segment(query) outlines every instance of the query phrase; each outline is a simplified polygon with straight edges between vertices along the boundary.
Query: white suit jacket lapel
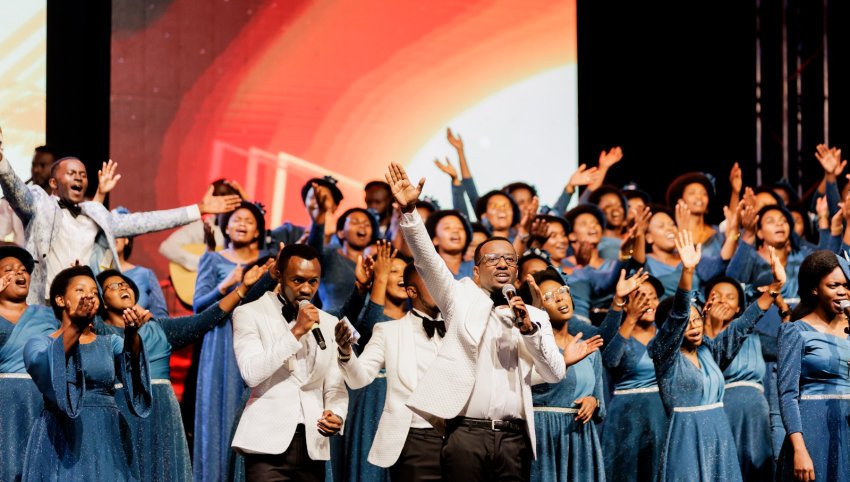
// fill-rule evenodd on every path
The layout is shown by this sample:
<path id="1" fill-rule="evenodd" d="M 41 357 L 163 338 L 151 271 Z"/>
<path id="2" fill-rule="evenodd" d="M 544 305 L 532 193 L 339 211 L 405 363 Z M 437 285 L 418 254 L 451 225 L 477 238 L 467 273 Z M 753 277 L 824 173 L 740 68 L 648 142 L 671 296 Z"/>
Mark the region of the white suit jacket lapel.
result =
<path id="1" fill-rule="evenodd" d="M 399 380 L 408 388 L 412 391 L 417 386 L 418 373 L 416 353 L 415 336 L 413 323 L 421 323 L 420 319 L 409 313 L 403 321 L 399 323 L 398 338 L 398 345 L 395 351 Z"/>
<path id="2" fill-rule="evenodd" d="M 334 338 L 333 327 L 328 327 L 328 319 L 322 319 L 319 328 L 323 335 L 327 345 L 325 350 L 322 350 L 317 343 L 310 343 L 311 348 L 314 350 L 314 360 L 311 371 L 304 385 L 310 385 L 318 381 L 324 377 L 326 372 L 326 368 L 331 361 L 331 357 L 336 355 L 336 348 L 331 342 Z M 308 333 L 303 336 L 308 336 L 313 337 L 313 333 Z"/>

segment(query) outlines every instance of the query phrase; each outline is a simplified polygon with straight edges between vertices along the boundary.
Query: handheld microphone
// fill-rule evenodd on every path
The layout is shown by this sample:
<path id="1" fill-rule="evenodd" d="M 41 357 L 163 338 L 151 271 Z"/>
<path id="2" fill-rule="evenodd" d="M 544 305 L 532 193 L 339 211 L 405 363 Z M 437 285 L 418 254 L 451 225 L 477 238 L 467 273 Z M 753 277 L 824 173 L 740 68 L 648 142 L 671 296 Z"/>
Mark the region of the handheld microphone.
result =
<path id="1" fill-rule="evenodd" d="M 511 306 L 511 299 L 517 296 L 516 289 L 512 284 L 505 284 L 502 289 L 502 293 L 505 297 L 512 309 L 516 318 L 516 323 L 521 324 L 523 319 L 525 315 L 525 311 L 517 307 Z"/>
<path id="2" fill-rule="evenodd" d="M 850 300 L 841 300 L 839 303 L 839 307 L 844 313 L 848 320 L 848 327 L 844 328 L 845 333 L 850 334 Z"/>
<path id="3" fill-rule="evenodd" d="M 322 350 L 326 350 L 326 343 L 318 323 L 314 323 L 310 329 L 317 343 Z M 299 310 L 305 306 L 310 304 L 310 302 L 306 300 L 301 300 L 298 304 Z"/>

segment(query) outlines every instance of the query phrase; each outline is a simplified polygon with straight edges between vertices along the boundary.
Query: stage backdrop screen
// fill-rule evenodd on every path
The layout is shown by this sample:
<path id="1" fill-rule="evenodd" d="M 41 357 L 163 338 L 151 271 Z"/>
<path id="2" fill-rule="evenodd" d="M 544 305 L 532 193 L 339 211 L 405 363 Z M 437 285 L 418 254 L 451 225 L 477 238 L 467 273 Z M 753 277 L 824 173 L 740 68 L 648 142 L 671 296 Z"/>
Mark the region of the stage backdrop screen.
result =
<path id="1" fill-rule="evenodd" d="M 15 170 L 24 179 L 29 178 L 31 161 L 34 148 L 45 143 L 46 99 L 46 0 L 2 0 L 0 4 L 0 125 L 5 135 L 4 152 Z"/>
<path id="2" fill-rule="evenodd" d="M 341 208 L 363 204 L 362 186 L 372 179 L 382 179 L 386 164 L 392 161 L 406 165 L 412 177 L 427 177 L 425 193 L 438 199 L 443 207 L 451 207 L 450 179 L 436 168 L 433 160 L 448 158 L 457 167 L 457 156 L 445 137 L 448 126 L 461 135 L 474 178 L 481 193 L 518 179 L 538 187 L 542 204 L 553 204 L 577 164 L 576 0 L 432 0 L 427 2 L 360 0 L 113 0 L 111 154 L 124 177 L 113 196 L 113 205 L 121 204 L 133 211 L 166 208 L 198 201 L 210 181 L 223 177 L 239 180 L 251 197 L 266 204 L 268 225 L 274 227 L 285 221 L 309 223 L 300 198 L 300 186 L 311 177 L 334 175 L 346 197 Z M 153 255 L 163 234 L 140 240 L 144 264 L 162 267 Z"/>

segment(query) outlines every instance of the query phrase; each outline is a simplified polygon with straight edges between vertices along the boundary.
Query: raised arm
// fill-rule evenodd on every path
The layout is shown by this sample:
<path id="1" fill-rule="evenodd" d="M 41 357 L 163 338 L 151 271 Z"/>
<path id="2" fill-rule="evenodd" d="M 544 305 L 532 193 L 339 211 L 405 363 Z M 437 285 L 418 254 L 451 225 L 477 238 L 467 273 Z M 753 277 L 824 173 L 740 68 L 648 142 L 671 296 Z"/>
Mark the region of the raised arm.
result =
<path id="1" fill-rule="evenodd" d="M 109 213 L 108 220 L 112 234 L 117 237 L 128 237 L 171 228 L 187 224 L 198 219 L 204 214 L 216 214 L 229 212 L 237 208 L 241 202 L 241 198 L 237 195 L 217 196 L 213 195 L 213 189 L 212 185 L 199 203 L 175 209 L 125 214 Z"/>
<path id="2" fill-rule="evenodd" d="M 341 356 L 337 358 L 339 367 L 348 386 L 353 389 L 358 389 L 370 384 L 375 378 L 381 369 L 385 367 L 386 349 L 385 323 L 377 323 L 374 328 L 374 334 L 359 357 L 352 352 L 349 340 L 351 335 L 350 331 L 344 322 L 340 321 L 335 328 L 336 339 Z M 346 359 L 346 355 L 350 355 L 351 359 Z"/>
<path id="3" fill-rule="evenodd" d="M 401 229 L 407 243 L 411 250 L 416 268 L 423 279 L 431 295 L 447 319 L 453 308 L 454 304 L 455 289 L 460 283 L 455 280 L 453 275 L 437 252 L 421 218 L 415 208 L 415 204 L 420 195 L 425 179 L 420 180 L 418 186 L 414 186 L 410 181 L 403 167 L 397 164 L 391 164 L 385 176 L 392 189 L 396 201 L 402 211 Z"/>
<path id="4" fill-rule="evenodd" d="M 456 150 L 458 155 L 461 172 L 461 184 L 468 197 L 471 204 L 475 206 L 479 198 L 478 192 L 465 155 L 464 144 L 459 134 L 455 136 L 452 132 L 450 128 L 447 128 L 447 138 L 449 142 Z"/>
<path id="5" fill-rule="evenodd" d="M 22 221 L 24 225 L 28 224 L 36 212 L 38 201 L 48 196 L 44 190 L 37 186 L 31 187 L 26 185 L 22 179 L 14 172 L 9 161 L 4 155 L 2 151 L 2 138 L 0 138 L 0 189 L 12 208 Z"/>

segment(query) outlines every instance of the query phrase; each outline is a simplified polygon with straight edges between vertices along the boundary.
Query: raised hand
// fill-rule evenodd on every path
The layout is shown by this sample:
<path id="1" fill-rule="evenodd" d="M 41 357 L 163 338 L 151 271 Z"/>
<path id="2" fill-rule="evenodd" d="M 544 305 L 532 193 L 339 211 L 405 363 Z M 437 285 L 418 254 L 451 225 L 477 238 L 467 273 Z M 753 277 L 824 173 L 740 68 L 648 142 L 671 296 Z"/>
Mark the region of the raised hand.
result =
<path id="1" fill-rule="evenodd" d="M 640 268 L 639 270 L 634 273 L 631 277 L 626 278 L 626 270 L 622 269 L 620 271 L 620 276 L 615 288 L 615 296 L 621 299 L 624 299 L 639 288 L 640 285 L 648 279 L 649 273 Z"/>
<path id="2" fill-rule="evenodd" d="M 238 208 L 242 201 L 239 195 L 235 195 L 215 196 L 213 193 L 213 187 L 210 186 L 200 203 L 197 204 L 201 214 L 219 214 L 233 211 Z"/>
<path id="3" fill-rule="evenodd" d="M 125 332 L 130 331 L 137 331 L 146 323 L 154 317 L 149 311 L 137 305 L 131 307 L 126 309 L 122 312 L 122 316 L 125 326 Z"/>
<path id="4" fill-rule="evenodd" d="M 275 259 L 269 259 L 264 265 L 255 265 L 242 276 L 241 284 L 247 289 L 253 286 L 271 267 L 275 263 Z"/>
<path id="5" fill-rule="evenodd" d="M 89 325 L 94 317 L 99 306 L 98 298 L 92 294 L 84 294 L 78 301 L 76 305 L 70 307 L 69 317 L 74 324 L 79 328 L 83 328 Z"/>
<path id="6" fill-rule="evenodd" d="M 113 190 L 122 176 L 120 174 L 116 174 L 117 167 L 117 163 L 110 159 L 106 162 L 102 163 L 102 169 L 98 171 L 98 193 L 104 196 Z"/>
<path id="7" fill-rule="evenodd" d="M 578 243 L 578 247 L 575 253 L 576 264 L 580 266 L 584 266 L 588 265 L 591 261 L 593 256 L 593 245 L 586 241 L 581 241 Z"/>
<path id="8" fill-rule="evenodd" d="M 523 212 L 518 228 L 518 229 L 521 234 L 530 234 L 534 220 L 535 220 L 539 206 L 539 198 L 535 195 L 530 203 Z"/>
<path id="9" fill-rule="evenodd" d="M 621 160 L 623 156 L 622 150 L 619 146 L 615 146 L 607 152 L 603 150 L 600 154 L 599 159 L 599 168 L 603 170 L 607 170 Z"/>
<path id="10" fill-rule="evenodd" d="M 448 158 L 446 158 L 445 162 L 441 163 L 438 158 L 433 161 L 438 169 L 439 169 L 450 177 L 453 183 L 459 182 L 459 178 L 456 170 L 450 162 Z"/>
<path id="11" fill-rule="evenodd" d="M 701 244 L 694 244 L 692 233 L 688 230 L 681 230 L 675 239 L 675 244 L 681 260 L 682 265 L 685 269 L 692 270 L 696 267 L 700 260 L 701 256 Z"/>
<path id="12" fill-rule="evenodd" d="M 844 214 L 843 209 L 840 209 L 830 218 L 829 223 L 830 234 L 833 236 L 839 236 L 843 233 L 844 229 Z"/>
<path id="13" fill-rule="evenodd" d="M 368 291 L 372 284 L 374 275 L 374 262 L 371 257 L 362 255 L 357 258 L 355 269 L 355 286 L 363 295 Z"/>
<path id="14" fill-rule="evenodd" d="M 380 240 L 377 243 L 376 259 L 374 265 L 374 275 L 376 279 L 386 279 L 391 271 L 393 260 L 397 254 L 397 250 L 388 241 Z"/>
<path id="15" fill-rule="evenodd" d="M 691 213 L 687 205 L 684 201 L 680 199 L 677 203 L 675 207 L 675 220 L 678 230 L 685 230 L 689 229 L 690 225 Z"/>
<path id="16" fill-rule="evenodd" d="M 549 224 L 546 219 L 538 217 L 532 222 L 530 233 L 530 244 L 537 247 L 542 247 L 551 235 L 549 229 Z"/>
<path id="17" fill-rule="evenodd" d="M 400 164 L 392 163 L 388 167 L 388 171 L 385 175 L 385 179 L 391 187 L 394 198 L 401 209 L 406 212 L 411 212 L 414 208 L 420 196 L 425 182 L 425 178 L 421 178 L 417 186 L 412 185 L 404 168 Z"/>
<path id="18" fill-rule="evenodd" d="M 644 237 L 648 228 L 649 222 L 652 216 L 651 208 L 648 206 L 644 206 L 644 208 L 640 210 L 634 208 L 630 210 L 631 216 L 634 220 L 635 232 L 636 236 L 640 238 Z"/>
<path id="19" fill-rule="evenodd" d="M 454 135 L 450 127 L 447 130 L 447 140 L 456 150 L 461 151 L 464 147 L 460 134 Z"/>
<path id="20" fill-rule="evenodd" d="M 570 340 L 564 348 L 564 360 L 567 367 L 574 365 L 595 351 L 602 347 L 603 341 L 600 335 L 594 336 L 586 340 L 582 341 L 583 333 L 579 333 Z"/>
<path id="21" fill-rule="evenodd" d="M 241 281 L 243 277 L 243 273 L 244 265 L 239 264 L 220 282 L 217 288 L 219 292 L 223 295 L 227 293 L 231 287 L 235 285 Z"/>
<path id="22" fill-rule="evenodd" d="M 339 320 L 334 329 L 336 342 L 338 347 L 338 351 L 343 355 L 347 355 L 351 353 L 352 338 L 353 334 L 345 320 Z"/>
<path id="23" fill-rule="evenodd" d="M 528 274 L 526 278 L 526 281 L 530 289 L 531 294 L 532 298 L 532 306 L 543 310 L 543 296 L 542 292 L 540 288 L 535 281 L 532 275 Z"/>
<path id="24" fill-rule="evenodd" d="M 787 280 L 787 275 L 784 267 L 776 254 L 775 250 L 772 246 L 768 246 L 771 270 L 773 275 L 774 282 L 771 286 L 771 288 L 777 291 L 784 285 Z"/>
<path id="25" fill-rule="evenodd" d="M 578 169 L 572 174 L 567 185 L 571 187 L 585 186 L 597 181 L 600 174 L 598 167 L 587 168 L 586 164 L 582 164 L 578 166 Z"/>
<path id="26" fill-rule="evenodd" d="M 13 283 L 15 276 L 15 272 L 10 272 L 0 277 L 0 292 L 4 291 L 7 287 Z"/>
<path id="27" fill-rule="evenodd" d="M 743 187 L 742 175 L 742 171 L 738 163 L 736 161 L 732 167 L 730 172 L 729 179 L 733 194 L 734 193 L 740 193 Z"/>
<path id="28" fill-rule="evenodd" d="M 837 176 L 841 174 L 846 166 L 847 162 L 841 160 L 841 149 L 830 148 L 824 144 L 820 144 L 816 146 L 815 157 L 820 163 L 826 174 Z"/>
<path id="29" fill-rule="evenodd" d="M 740 220 L 742 212 L 745 206 L 745 203 L 739 202 L 735 209 L 731 209 L 727 206 L 722 207 L 726 223 L 726 238 L 732 238 L 738 235 L 740 230 Z"/>
<path id="30" fill-rule="evenodd" d="M 754 236 L 759 218 L 755 209 L 755 205 L 747 201 L 744 201 L 739 204 L 741 211 L 740 220 L 741 218 L 741 224 L 745 232 Z"/>
<path id="31" fill-rule="evenodd" d="M 652 303 L 648 295 L 643 292 L 639 291 L 629 297 L 625 310 L 626 316 L 626 321 L 633 323 L 639 321 L 642 316 L 651 309 L 653 309 Z"/>

